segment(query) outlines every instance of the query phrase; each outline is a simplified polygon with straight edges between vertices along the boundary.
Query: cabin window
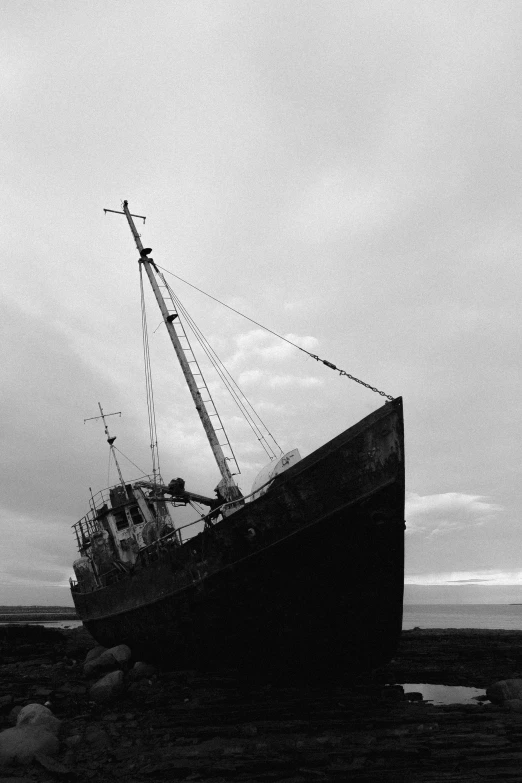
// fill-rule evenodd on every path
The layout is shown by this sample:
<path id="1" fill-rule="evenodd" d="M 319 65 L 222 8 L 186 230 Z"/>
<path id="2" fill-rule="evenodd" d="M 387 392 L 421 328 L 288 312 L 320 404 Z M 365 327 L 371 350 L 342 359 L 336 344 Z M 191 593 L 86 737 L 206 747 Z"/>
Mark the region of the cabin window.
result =
<path id="1" fill-rule="evenodd" d="M 117 511 L 113 510 L 113 514 L 116 525 L 118 531 L 122 530 L 128 527 L 129 525 L 124 509 Z"/>
<path id="2" fill-rule="evenodd" d="M 142 524 L 143 520 L 139 509 L 137 506 L 131 506 L 129 509 L 131 515 L 132 521 L 134 525 L 138 525 Z"/>

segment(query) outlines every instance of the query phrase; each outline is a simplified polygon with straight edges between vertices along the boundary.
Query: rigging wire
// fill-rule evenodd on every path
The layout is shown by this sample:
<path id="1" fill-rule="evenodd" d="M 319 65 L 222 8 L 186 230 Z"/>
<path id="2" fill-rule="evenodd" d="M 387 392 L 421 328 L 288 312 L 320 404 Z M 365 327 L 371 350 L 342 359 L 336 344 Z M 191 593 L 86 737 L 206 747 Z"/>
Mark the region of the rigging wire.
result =
<path id="1" fill-rule="evenodd" d="M 252 430 L 255 436 L 271 460 L 277 456 L 276 452 L 267 440 L 261 428 L 266 432 L 282 455 L 283 451 L 273 435 L 257 413 L 245 394 L 233 378 L 219 357 L 175 293 L 164 278 L 163 278 L 170 296 L 178 311 L 182 314 L 202 348 Z"/>
<path id="2" fill-rule="evenodd" d="M 114 446 L 114 449 L 123 457 L 130 463 L 143 475 L 147 475 L 145 471 L 144 471 L 138 466 L 129 458 L 117 447 Z"/>
<path id="3" fill-rule="evenodd" d="M 152 459 L 153 483 L 156 485 L 161 478 L 157 431 L 151 367 L 149 342 L 144 289 L 142 264 L 139 265 L 140 273 L 141 309 L 142 325 L 143 351 L 144 358 L 146 394 L 148 417 L 151 453 Z"/>
<path id="4" fill-rule="evenodd" d="M 283 451 L 273 435 L 257 413 L 245 394 L 236 382 L 191 317 L 177 297 L 173 294 L 173 299 L 193 331 L 194 335 L 234 401 L 270 460 L 274 459 L 277 455 L 273 448 L 267 440 L 258 423 L 259 422 L 282 455 Z"/>
<path id="5" fill-rule="evenodd" d="M 158 268 L 174 277 L 230 310 L 296 348 L 329 368 L 339 372 L 340 375 L 346 377 L 391 401 L 395 400 L 392 396 L 361 380 L 325 359 L 321 358 L 288 339 L 271 329 L 260 323 L 201 289 L 167 269 L 157 265 Z"/>

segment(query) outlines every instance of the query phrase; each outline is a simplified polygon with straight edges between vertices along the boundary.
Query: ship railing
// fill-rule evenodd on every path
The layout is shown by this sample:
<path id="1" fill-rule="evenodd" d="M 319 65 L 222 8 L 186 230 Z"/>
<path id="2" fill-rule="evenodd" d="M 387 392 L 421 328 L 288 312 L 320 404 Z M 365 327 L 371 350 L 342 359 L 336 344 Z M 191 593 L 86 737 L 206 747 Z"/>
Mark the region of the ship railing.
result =
<path id="1" fill-rule="evenodd" d="M 228 507 L 237 507 L 237 501 L 230 501 L 219 506 L 197 519 L 177 528 L 173 528 L 166 534 L 155 541 L 139 550 L 137 562 L 138 566 L 145 566 L 150 562 L 158 559 L 161 551 L 173 544 L 179 546 L 189 541 L 201 532 L 211 529 L 218 514 Z M 125 572 L 115 568 L 100 575 L 105 583 L 118 581 L 126 576 Z M 270 479 L 263 485 L 241 499 L 242 503 L 256 495 L 266 486 L 271 484 L 274 479 Z M 203 524 L 203 530 L 195 530 L 192 535 L 184 535 L 183 531 Z M 78 588 L 78 584 L 71 581 L 71 589 Z M 80 520 L 74 527 L 78 526 L 84 520 Z M 94 516 L 93 512 L 89 513 Z"/>
<path id="2" fill-rule="evenodd" d="M 177 528 L 173 528 L 167 533 L 145 547 L 140 548 L 138 555 L 140 561 L 144 565 L 158 558 L 160 551 L 173 545 L 174 547 L 178 547 L 195 537 L 202 530 L 194 530 L 192 535 L 187 535 L 183 532 L 201 525 L 210 515 L 206 515 Z"/>
<path id="3" fill-rule="evenodd" d="M 88 513 L 72 526 L 75 532 L 79 549 L 85 542 L 90 540 L 91 536 L 101 530 L 98 519 L 98 514 L 104 506 L 110 507 L 110 491 L 122 485 L 116 484 L 100 490 L 90 498 L 90 503 L 91 507 Z M 134 484 L 140 481 L 153 481 L 155 476 L 144 474 L 126 483 L 130 484 Z"/>
<path id="4" fill-rule="evenodd" d="M 201 531 L 195 531 L 193 535 L 187 536 L 182 532 L 203 523 L 204 527 L 203 530 L 207 530 L 213 526 L 213 522 L 219 513 L 223 513 L 223 509 L 237 507 L 239 501 L 229 501 L 213 509 L 205 515 L 184 525 L 171 530 L 166 534 L 150 544 L 140 549 L 140 554 L 146 555 L 149 551 L 153 551 L 163 544 L 167 543 L 175 537 L 177 544 L 183 544 L 190 540 Z M 241 503 L 258 494 L 263 488 L 272 483 L 274 479 L 272 478 L 245 497 L 241 498 Z"/>
<path id="5" fill-rule="evenodd" d="M 91 509 L 85 516 L 72 526 L 75 531 L 78 538 L 82 538 L 100 530 L 97 518 L 99 510 L 110 503 L 110 491 L 120 484 L 116 484 L 98 491 L 91 499 Z M 205 515 L 177 529 L 181 531 L 202 522 L 207 526 L 212 525 L 212 520 L 216 518 L 220 512 L 222 514 L 228 509 L 237 509 L 241 505 L 258 495 L 260 491 L 272 483 L 273 479 L 271 479 L 253 492 L 241 498 L 240 503 L 236 500 L 224 503 L 209 512 Z M 149 474 L 141 476 L 126 483 L 134 484 L 139 481 L 152 481 L 155 477 Z M 180 533 L 181 538 L 179 543 L 184 543 L 183 538 L 183 534 Z M 189 540 L 190 536 L 184 540 Z"/>
<path id="6" fill-rule="evenodd" d="M 91 512 L 99 510 L 105 505 L 110 505 L 110 491 L 121 486 L 122 484 L 118 483 L 102 489 L 92 496 L 90 500 Z M 143 474 L 136 478 L 135 478 L 124 483 L 133 485 L 138 482 L 145 481 L 153 483 L 154 476 L 149 474 Z"/>

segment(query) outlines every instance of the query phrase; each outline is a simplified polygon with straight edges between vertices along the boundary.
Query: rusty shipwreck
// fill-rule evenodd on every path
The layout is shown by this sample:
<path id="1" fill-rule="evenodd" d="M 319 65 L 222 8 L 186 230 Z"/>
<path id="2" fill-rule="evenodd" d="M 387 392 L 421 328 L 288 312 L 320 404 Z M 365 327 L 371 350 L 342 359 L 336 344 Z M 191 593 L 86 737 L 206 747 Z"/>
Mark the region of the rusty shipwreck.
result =
<path id="1" fill-rule="evenodd" d="M 401 632 L 404 564 L 404 440 L 402 399 L 394 398 L 303 459 L 296 450 L 275 457 L 257 479 L 250 495 L 243 496 L 232 475 L 225 441 L 217 434 L 222 425 L 183 329 L 181 311 L 162 273 L 140 241 L 128 203 L 122 206 L 138 249 L 140 268 L 148 278 L 222 477 L 212 498 L 187 490 L 180 478 L 164 484 L 158 472 L 127 484 L 118 466 L 119 483 L 91 497 L 89 512 L 74 526 L 80 555 L 73 565 L 77 581 L 71 581 L 72 596 L 79 616 L 94 638 L 104 646 L 127 642 L 134 650 L 160 652 L 175 665 L 246 666 L 299 669 L 319 666 L 372 668 L 391 660 Z M 177 506 L 205 507 L 198 519 L 183 526 L 175 523 Z M 115 446 L 100 406 L 110 450 Z"/>

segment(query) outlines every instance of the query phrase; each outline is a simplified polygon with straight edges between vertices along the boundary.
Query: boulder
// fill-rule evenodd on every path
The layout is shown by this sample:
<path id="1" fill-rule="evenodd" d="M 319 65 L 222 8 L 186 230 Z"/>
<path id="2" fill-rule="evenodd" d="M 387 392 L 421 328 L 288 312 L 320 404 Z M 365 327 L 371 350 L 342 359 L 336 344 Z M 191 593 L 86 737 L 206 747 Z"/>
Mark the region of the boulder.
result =
<path id="1" fill-rule="evenodd" d="M 84 662 L 84 664 L 94 660 L 94 659 L 98 658 L 101 654 L 105 652 L 107 648 L 102 646 L 98 645 L 93 648 L 87 652 Z"/>
<path id="2" fill-rule="evenodd" d="M 122 691 L 124 678 L 122 670 L 120 670 L 110 672 L 99 680 L 90 688 L 89 695 L 92 700 L 99 703 L 105 703 L 116 697 Z"/>
<path id="3" fill-rule="evenodd" d="M 59 747 L 59 742 L 55 734 L 42 725 L 26 724 L 7 729 L 0 733 L 0 766 L 14 763 L 27 764 L 31 763 L 35 756 L 42 754 L 46 756 L 52 756 L 58 753 Z"/>
<path id="4" fill-rule="evenodd" d="M 109 652 L 122 668 L 128 665 L 132 656 L 131 650 L 128 646 L 124 644 L 120 644 L 107 650 L 107 654 Z"/>
<path id="5" fill-rule="evenodd" d="M 522 699 L 507 699 L 503 704 L 503 706 L 508 708 L 511 711 L 515 712 L 522 713 Z"/>
<path id="6" fill-rule="evenodd" d="M 38 703 L 32 703 L 22 708 L 18 714 L 16 723 L 16 727 L 33 726 L 43 727 L 52 734 L 57 735 L 61 725 L 61 721 L 54 716 L 50 709 Z"/>
<path id="7" fill-rule="evenodd" d="M 486 694 L 489 700 L 495 704 L 502 704 L 507 701 L 510 700 L 522 699 L 522 679 L 508 679 L 499 681 L 490 686 L 486 690 Z"/>
<path id="8" fill-rule="evenodd" d="M 117 666 L 116 662 L 111 657 L 108 663 L 107 661 L 99 663 L 99 658 L 97 658 L 84 664 L 83 669 L 83 675 L 87 678 L 98 676 L 104 671 L 114 670 Z"/>
<path id="9" fill-rule="evenodd" d="M 22 708 L 21 704 L 16 706 L 12 708 L 8 715 L 8 719 L 11 724 L 16 724 L 18 716 Z"/>
<path id="10" fill-rule="evenodd" d="M 149 679 L 157 673 L 157 669 L 152 665 L 141 661 L 137 661 L 129 672 L 129 678 L 135 681 L 141 679 Z"/>
<path id="11" fill-rule="evenodd" d="M 99 674 L 104 671 L 111 671 L 119 668 L 122 669 L 126 667 L 130 660 L 132 654 L 130 648 L 126 645 L 118 645 L 101 652 L 100 654 L 85 662 L 83 669 L 84 675 L 88 677 Z"/>

